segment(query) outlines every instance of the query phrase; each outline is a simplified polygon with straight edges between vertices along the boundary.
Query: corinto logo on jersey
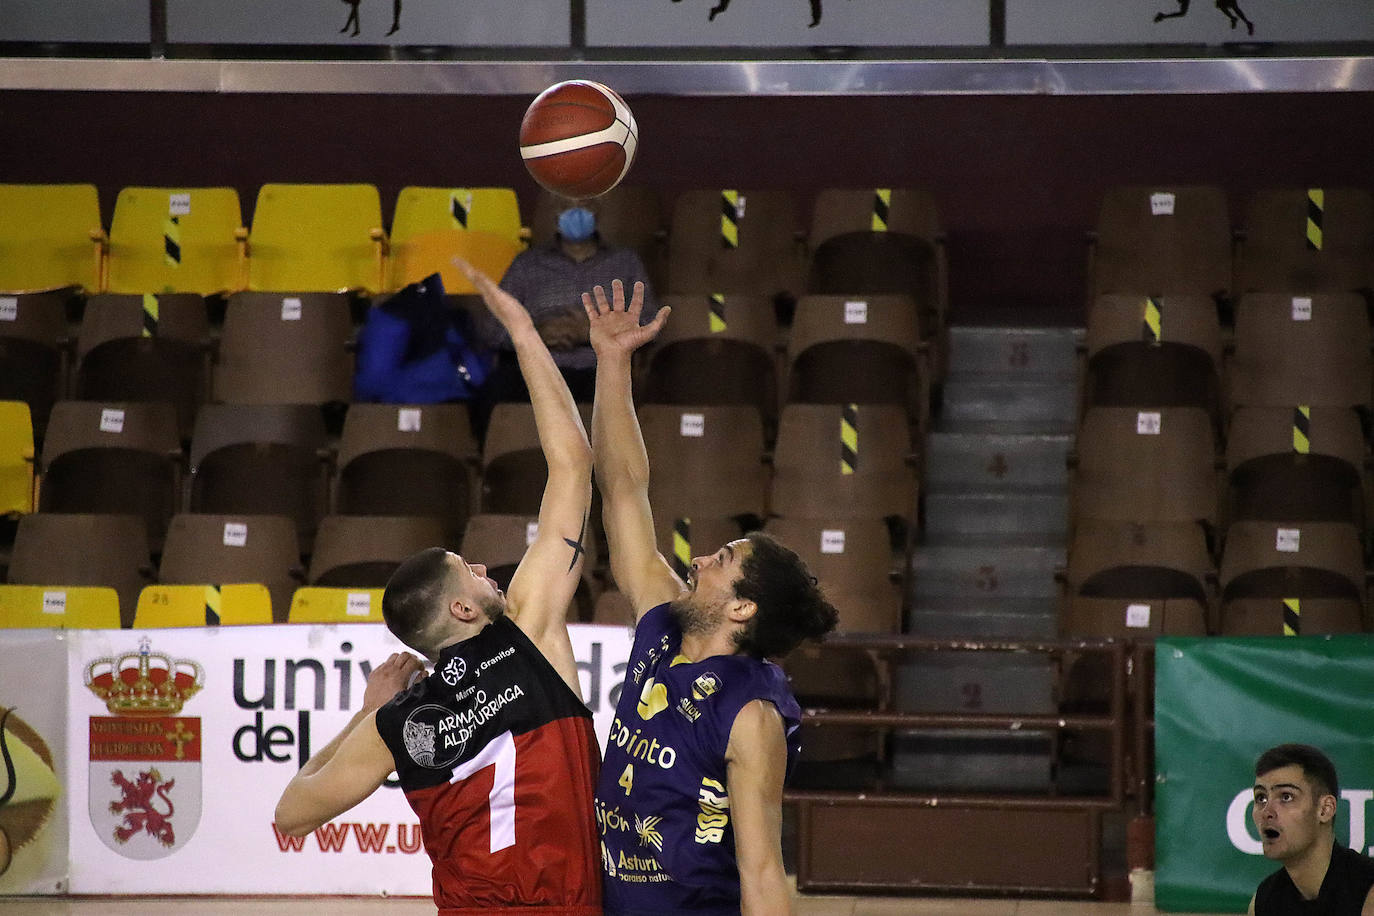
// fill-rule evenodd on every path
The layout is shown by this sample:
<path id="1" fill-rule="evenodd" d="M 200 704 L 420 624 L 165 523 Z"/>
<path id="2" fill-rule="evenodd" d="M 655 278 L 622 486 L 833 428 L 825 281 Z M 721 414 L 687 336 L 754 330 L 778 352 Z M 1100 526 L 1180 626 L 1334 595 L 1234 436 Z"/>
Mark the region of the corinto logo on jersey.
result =
<path id="1" fill-rule="evenodd" d="M 459 656 L 455 656 L 450 659 L 441 672 L 441 676 L 445 683 L 452 687 L 457 685 L 465 675 L 466 671 L 466 661 Z"/>
<path id="2" fill-rule="evenodd" d="M 421 766 L 432 769 L 441 769 L 451 766 L 461 756 L 467 736 L 451 728 L 444 728 L 445 721 L 451 718 L 450 711 L 439 705 L 426 704 L 412 711 L 402 726 L 402 738 L 408 754 L 414 762 Z"/>

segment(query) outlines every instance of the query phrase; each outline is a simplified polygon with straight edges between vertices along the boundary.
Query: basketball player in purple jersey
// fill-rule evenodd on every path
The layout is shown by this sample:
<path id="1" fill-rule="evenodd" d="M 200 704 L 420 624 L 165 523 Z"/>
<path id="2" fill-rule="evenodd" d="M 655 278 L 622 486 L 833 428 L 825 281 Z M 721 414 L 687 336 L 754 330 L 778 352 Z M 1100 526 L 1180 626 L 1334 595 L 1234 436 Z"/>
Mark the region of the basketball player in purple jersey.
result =
<path id="1" fill-rule="evenodd" d="M 649 465 L 631 397 L 631 353 L 659 333 L 669 309 L 641 328 L 642 284 L 637 283 L 628 306 L 622 282 L 616 280 L 610 302 L 601 286 L 582 298 L 598 363 L 593 423 L 594 464 L 602 495 L 612 574 L 637 611 L 635 637 L 595 796 L 602 849 L 605 910 L 613 916 L 655 916 L 683 912 L 713 915 L 791 913 L 781 851 L 781 806 L 784 778 L 799 751 L 800 709 L 780 668 L 767 659 L 784 656 L 804 639 L 823 635 L 835 626 L 836 614 L 797 555 L 765 535 L 753 534 L 694 560 L 685 585 L 657 549 L 648 497 Z"/>

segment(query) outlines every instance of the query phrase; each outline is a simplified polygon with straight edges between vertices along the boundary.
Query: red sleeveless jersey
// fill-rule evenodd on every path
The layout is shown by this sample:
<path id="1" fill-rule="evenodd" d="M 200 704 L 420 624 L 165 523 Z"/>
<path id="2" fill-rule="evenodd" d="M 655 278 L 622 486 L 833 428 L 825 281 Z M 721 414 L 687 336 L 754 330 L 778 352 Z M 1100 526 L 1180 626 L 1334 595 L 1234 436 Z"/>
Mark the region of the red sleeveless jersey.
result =
<path id="1" fill-rule="evenodd" d="M 468 640 L 444 650 L 433 674 L 397 696 L 377 713 L 377 729 L 393 754 L 401 786 L 420 820 L 423 842 L 433 862 L 434 896 L 441 916 L 496 913 L 507 909 L 563 916 L 590 916 L 601 912 L 600 855 L 591 802 L 599 768 L 599 755 L 591 714 L 519 627 L 503 616 Z"/>

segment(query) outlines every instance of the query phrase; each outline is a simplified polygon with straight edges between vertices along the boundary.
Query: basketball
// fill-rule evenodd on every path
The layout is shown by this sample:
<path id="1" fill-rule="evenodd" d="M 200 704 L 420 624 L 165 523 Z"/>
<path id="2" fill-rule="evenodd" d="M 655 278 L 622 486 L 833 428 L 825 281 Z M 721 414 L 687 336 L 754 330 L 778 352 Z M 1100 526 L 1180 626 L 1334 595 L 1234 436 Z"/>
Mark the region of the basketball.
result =
<path id="1" fill-rule="evenodd" d="M 631 167 L 637 146 L 637 126 L 628 106 L 616 92 L 603 84 L 586 80 L 570 80 L 553 85 L 538 95 L 527 109 L 520 128 L 521 156 L 530 174 L 541 186 L 554 193 L 576 200 L 592 198 L 608 192 L 620 182 Z"/>

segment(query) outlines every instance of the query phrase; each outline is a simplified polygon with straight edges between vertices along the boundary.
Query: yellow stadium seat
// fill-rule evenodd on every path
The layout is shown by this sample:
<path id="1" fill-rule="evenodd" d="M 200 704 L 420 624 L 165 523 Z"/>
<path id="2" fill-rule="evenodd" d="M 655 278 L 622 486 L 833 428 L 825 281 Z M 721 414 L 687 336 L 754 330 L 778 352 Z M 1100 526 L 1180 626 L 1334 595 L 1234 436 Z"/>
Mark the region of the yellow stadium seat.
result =
<path id="1" fill-rule="evenodd" d="M 439 271 L 446 294 L 471 294 L 477 291 L 451 261 L 454 255 L 460 255 L 490 277 L 499 280 L 519 252 L 519 247 L 505 237 L 487 232 L 456 229 L 438 229 L 403 240 L 393 238 L 389 285 L 393 289 L 399 289 Z"/>
<path id="2" fill-rule="evenodd" d="M 21 515 L 33 512 L 34 480 L 34 438 L 29 406 L 21 401 L 0 401 L 0 515 Z"/>
<path id="3" fill-rule="evenodd" d="M 0 289 L 11 291 L 37 291 L 76 286 L 88 291 L 100 290 L 105 235 L 102 228 L 96 187 L 90 184 L 34 185 L 0 184 Z"/>
<path id="4" fill-rule="evenodd" d="M 378 190 L 371 184 L 264 184 L 259 191 L 248 241 L 248 289 L 258 291 L 336 291 L 359 289 L 372 293 L 382 289 L 386 248 Z"/>
<path id="5" fill-rule="evenodd" d="M 383 589 L 360 589 L 317 587 L 302 587 L 295 591 L 291 604 L 288 619 L 289 623 L 324 624 L 328 623 L 383 622 L 382 609 Z"/>
<path id="6" fill-rule="evenodd" d="M 504 187 L 466 188 L 410 187 L 402 188 L 398 195 L 392 223 L 392 237 L 395 242 L 438 230 L 481 231 L 501 236 L 520 247 L 530 234 L 521 224 L 518 202 L 514 189 Z"/>
<path id="7" fill-rule="evenodd" d="M 247 584 L 205 585 L 149 585 L 141 591 L 133 624 L 134 628 L 176 627 L 228 625 L 269 624 L 273 622 L 270 594 L 264 584 Z"/>
<path id="8" fill-rule="evenodd" d="M 119 600 L 115 589 L 107 587 L 70 587 L 58 585 L 0 585 L 0 628 L 35 628 L 116 629 L 120 627 Z"/>
<path id="9" fill-rule="evenodd" d="M 159 293 L 190 292 L 206 295 L 242 289 L 245 247 L 239 197 L 233 188 L 170 188 L 126 187 L 118 193 L 108 241 L 107 290 L 118 293 Z"/>

